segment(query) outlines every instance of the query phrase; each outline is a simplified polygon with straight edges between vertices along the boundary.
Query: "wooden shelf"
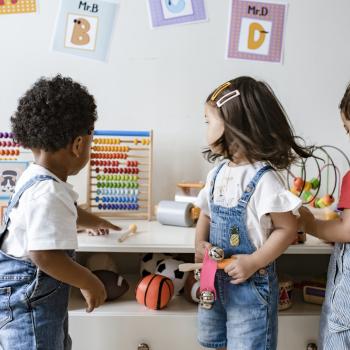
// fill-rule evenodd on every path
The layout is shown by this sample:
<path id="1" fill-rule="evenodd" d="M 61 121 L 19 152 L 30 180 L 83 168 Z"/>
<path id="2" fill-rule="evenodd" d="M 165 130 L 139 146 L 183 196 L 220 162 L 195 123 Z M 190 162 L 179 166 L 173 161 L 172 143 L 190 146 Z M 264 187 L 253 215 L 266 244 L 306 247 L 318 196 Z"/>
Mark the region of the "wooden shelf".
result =
<path id="1" fill-rule="evenodd" d="M 307 238 L 305 243 L 296 245 L 292 245 L 286 250 L 284 254 L 331 254 L 333 250 L 333 246 L 330 244 L 324 242 L 313 236 L 307 234 Z"/>
<path id="2" fill-rule="evenodd" d="M 156 311 L 157 310 L 151 310 L 137 303 L 135 299 L 135 288 L 138 278 L 136 275 L 125 275 L 130 284 L 130 290 L 122 297 L 114 301 L 108 302 L 96 309 L 91 313 L 87 313 L 85 310 L 85 302 L 80 294 L 79 290 L 74 289 L 71 296 L 69 308 L 69 316 L 99 317 L 100 316 L 118 317 L 122 316 L 149 317 L 197 317 L 197 305 L 189 302 L 181 295 L 174 298 L 165 309 Z M 292 316 L 320 316 L 322 306 L 303 302 L 300 291 L 293 291 L 293 306 L 289 309 L 279 312 L 279 317 Z"/>
<path id="3" fill-rule="evenodd" d="M 124 220 L 111 220 L 126 230 L 130 224 L 136 223 L 138 227 L 138 231 L 136 235 L 132 236 L 122 243 L 118 243 L 118 237 L 122 234 L 119 232 L 112 232 L 106 236 L 90 236 L 85 233 L 78 234 L 78 242 L 79 246 L 78 251 L 83 252 L 117 252 L 142 253 L 146 252 L 159 253 L 194 253 L 195 228 L 179 227 L 162 225 L 156 221 L 152 221 L 138 220 L 134 221 Z M 290 246 L 284 254 L 330 254 L 333 249 L 332 245 L 327 244 L 312 236 L 307 235 L 307 241 L 303 244 Z"/>
<path id="4" fill-rule="evenodd" d="M 157 317 L 172 316 L 170 317 L 179 316 L 189 316 L 196 317 L 197 313 L 197 305 L 189 302 L 182 296 L 175 296 L 173 299 L 165 309 L 161 310 L 151 310 L 142 305 L 138 304 L 135 299 L 135 288 L 138 278 L 136 275 L 126 275 L 125 277 L 130 284 L 129 291 L 123 296 L 121 298 L 114 301 L 107 302 L 95 310 L 91 313 L 87 313 L 85 310 L 85 302 L 77 289 L 73 290 L 72 291 L 69 307 L 69 316 L 90 316 L 94 317 L 99 316 L 118 316 Z"/>
<path id="5" fill-rule="evenodd" d="M 79 246 L 78 251 L 83 252 L 126 252 L 130 253 L 137 252 L 145 252 L 182 253 L 194 253 L 194 247 L 195 229 L 191 228 L 170 226 L 162 225 L 156 221 L 134 220 L 136 221 L 120 220 L 111 220 L 116 224 L 120 226 L 124 229 L 128 228 L 130 224 L 135 223 L 138 227 L 137 233 L 121 243 L 118 242 L 118 238 L 122 233 L 115 231 L 106 236 L 90 236 L 85 233 L 78 234 L 78 242 Z"/>

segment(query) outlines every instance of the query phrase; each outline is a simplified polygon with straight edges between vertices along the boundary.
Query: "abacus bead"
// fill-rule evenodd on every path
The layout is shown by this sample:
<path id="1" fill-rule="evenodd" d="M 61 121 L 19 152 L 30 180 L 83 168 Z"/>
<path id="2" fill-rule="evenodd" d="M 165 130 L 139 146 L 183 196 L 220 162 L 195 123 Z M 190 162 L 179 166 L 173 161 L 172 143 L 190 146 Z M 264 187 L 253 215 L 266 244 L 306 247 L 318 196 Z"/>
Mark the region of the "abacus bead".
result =
<path id="1" fill-rule="evenodd" d="M 9 133 L 7 132 L 4 133 L 4 138 L 8 138 L 9 137 Z"/>
<path id="2" fill-rule="evenodd" d="M 98 202 L 99 202 L 99 198 L 100 197 L 96 196 L 95 201 Z"/>
<path id="3" fill-rule="evenodd" d="M 102 210 L 102 204 L 99 204 L 98 207 L 99 210 Z"/>

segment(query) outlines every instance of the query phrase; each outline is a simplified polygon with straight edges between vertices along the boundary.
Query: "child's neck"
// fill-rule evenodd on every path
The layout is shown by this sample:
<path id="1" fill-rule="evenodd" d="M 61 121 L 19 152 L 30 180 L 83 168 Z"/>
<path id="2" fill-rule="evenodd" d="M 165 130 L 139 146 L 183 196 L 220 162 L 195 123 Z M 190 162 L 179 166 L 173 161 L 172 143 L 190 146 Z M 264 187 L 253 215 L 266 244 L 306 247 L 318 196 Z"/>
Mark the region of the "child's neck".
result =
<path id="1" fill-rule="evenodd" d="M 228 164 L 230 167 L 240 166 L 243 165 L 250 164 L 249 160 L 246 157 L 242 156 L 238 156 L 240 157 L 235 157 L 233 162 L 233 160 L 230 160 Z"/>
<path id="2" fill-rule="evenodd" d="M 64 182 L 66 182 L 69 174 L 67 167 L 67 159 L 66 155 L 61 152 L 60 150 L 54 153 L 48 152 L 41 150 L 36 151 L 32 150 L 34 155 L 35 163 L 36 164 L 41 166 L 48 170 L 55 175 Z"/>

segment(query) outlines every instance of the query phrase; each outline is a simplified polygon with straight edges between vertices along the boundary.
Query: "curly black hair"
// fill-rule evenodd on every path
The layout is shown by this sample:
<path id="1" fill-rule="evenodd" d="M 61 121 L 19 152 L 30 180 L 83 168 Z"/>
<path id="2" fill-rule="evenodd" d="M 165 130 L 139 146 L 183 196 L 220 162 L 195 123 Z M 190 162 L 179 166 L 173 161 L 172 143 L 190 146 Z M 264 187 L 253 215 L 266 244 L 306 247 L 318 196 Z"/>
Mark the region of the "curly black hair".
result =
<path id="1" fill-rule="evenodd" d="M 14 134 L 15 141 L 21 144 L 24 148 L 37 149 L 42 149 L 48 152 L 54 152 L 65 147 L 77 137 L 89 134 L 93 129 L 97 116 L 95 100 L 85 87 L 68 77 L 63 77 L 59 74 L 53 78 L 41 78 L 21 97 L 16 111 L 11 118 L 12 130 Z"/>

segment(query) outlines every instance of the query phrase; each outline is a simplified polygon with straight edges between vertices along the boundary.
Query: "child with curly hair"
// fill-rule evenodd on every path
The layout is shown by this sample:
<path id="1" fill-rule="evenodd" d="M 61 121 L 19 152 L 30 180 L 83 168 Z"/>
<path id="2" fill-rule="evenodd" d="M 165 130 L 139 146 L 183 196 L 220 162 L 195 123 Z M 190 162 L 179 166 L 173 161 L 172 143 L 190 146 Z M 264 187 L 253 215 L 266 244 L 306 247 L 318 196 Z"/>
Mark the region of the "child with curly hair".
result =
<path id="1" fill-rule="evenodd" d="M 85 87 L 69 78 L 58 75 L 52 79 L 41 78 L 28 90 L 20 100 L 17 110 L 11 120 L 12 128 L 16 141 L 33 152 L 35 162 L 27 168 L 18 181 L 4 218 L 5 227 L 0 232 L 0 348 L 13 350 L 46 349 L 71 349 L 71 342 L 68 332 L 68 302 L 70 285 L 79 288 L 86 301 L 88 313 L 102 304 L 106 298 L 106 292 L 104 286 L 98 278 L 87 269 L 74 261 L 74 251 L 77 247 L 77 225 L 92 229 L 97 234 L 108 233 L 109 229 L 120 230 L 118 227 L 77 207 L 77 194 L 67 182 L 68 176 L 75 175 L 88 163 L 94 125 L 97 118 L 94 97 L 90 95 Z"/>

